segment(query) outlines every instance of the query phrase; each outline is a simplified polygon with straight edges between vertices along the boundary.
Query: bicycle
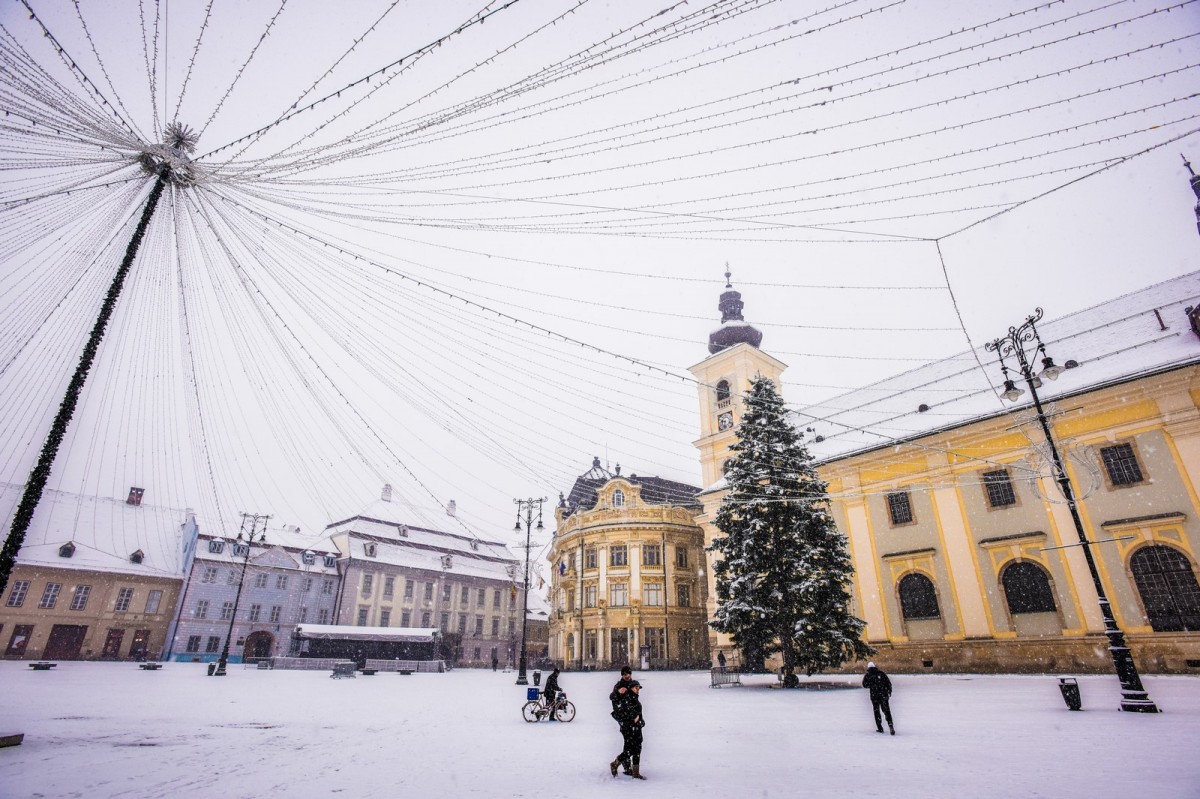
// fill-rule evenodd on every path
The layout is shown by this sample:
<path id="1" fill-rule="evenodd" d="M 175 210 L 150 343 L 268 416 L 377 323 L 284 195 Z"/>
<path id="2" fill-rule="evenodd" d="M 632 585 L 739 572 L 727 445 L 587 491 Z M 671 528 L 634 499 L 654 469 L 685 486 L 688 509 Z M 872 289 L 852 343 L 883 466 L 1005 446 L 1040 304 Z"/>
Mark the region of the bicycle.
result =
<path id="1" fill-rule="evenodd" d="M 540 692 L 537 700 L 528 700 L 522 708 L 522 714 L 525 721 L 532 723 L 548 718 L 553 712 L 553 718 L 560 722 L 571 722 L 575 716 L 575 706 L 567 698 L 566 694 L 560 691 L 552 707 L 545 702 L 545 692 Z"/>

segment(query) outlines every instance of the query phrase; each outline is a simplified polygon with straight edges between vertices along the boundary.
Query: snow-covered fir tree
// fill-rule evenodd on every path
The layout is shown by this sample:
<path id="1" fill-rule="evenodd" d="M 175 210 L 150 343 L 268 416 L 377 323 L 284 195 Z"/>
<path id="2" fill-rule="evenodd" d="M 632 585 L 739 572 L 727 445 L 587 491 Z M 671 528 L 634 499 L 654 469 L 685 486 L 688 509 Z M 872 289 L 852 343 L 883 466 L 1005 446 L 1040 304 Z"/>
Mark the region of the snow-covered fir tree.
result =
<path id="1" fill-rule="evenodd" d="M 846 537 L 837 530 L 830 512 L 825 483 L 819 479 L 800 434 L 787 419 L 784 404 L 771 379 L 760 377 L 752 381 L 726 473 L 728 490 L 714 522 L 722 535 L 715 538 L 709 550 L 719 554 L 714 564 L 718 604 L 711 627 L 730 636 L 755 669 L 771 654 L 781 652 L 784 665 L 804 670 L 809 675 L 873 653 L 861 637 L 866 623 L 851 614 L 849 584 L 853 572 Z"/>

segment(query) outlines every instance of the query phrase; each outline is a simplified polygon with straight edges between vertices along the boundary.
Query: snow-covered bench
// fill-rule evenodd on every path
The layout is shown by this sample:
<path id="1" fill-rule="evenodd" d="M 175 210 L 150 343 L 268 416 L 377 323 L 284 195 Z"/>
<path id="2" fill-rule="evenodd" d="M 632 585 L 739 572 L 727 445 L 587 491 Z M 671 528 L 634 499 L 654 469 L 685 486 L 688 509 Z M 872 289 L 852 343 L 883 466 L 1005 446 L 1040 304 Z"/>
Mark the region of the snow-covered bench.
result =
<path id="1" fill-rule="evenodd" d="M 729 685 L 736 686 L 741 686 L 740 674 L 735 672 L 731 672 L 718 668 L 711 668 L 711 687 L 721 687 Z"/>

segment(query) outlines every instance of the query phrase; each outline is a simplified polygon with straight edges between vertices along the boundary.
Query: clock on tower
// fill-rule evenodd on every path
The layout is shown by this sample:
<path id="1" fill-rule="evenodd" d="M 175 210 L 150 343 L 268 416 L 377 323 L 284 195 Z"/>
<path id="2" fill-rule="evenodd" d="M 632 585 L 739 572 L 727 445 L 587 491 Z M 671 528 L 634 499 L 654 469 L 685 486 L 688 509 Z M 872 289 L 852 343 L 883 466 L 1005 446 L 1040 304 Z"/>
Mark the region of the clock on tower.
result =
<path id="1" fill-rule="evenodd" d="M 722 412 L 718 417 L 718 429 L 723 431 L 732 428 L 734 424 L 733 419 L 733 415 L 731 411 Z"/>

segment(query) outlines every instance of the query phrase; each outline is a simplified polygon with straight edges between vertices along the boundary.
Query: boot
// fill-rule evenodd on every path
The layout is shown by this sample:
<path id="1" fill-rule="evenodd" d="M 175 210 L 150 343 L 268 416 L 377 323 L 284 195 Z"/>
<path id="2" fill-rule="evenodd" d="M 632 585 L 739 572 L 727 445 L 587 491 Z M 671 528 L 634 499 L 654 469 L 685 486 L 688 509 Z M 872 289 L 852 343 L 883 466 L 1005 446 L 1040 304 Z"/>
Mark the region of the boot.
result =
<path id="1" fill-rule="evenodd" d="M 636 779 L 646 780 L 646 778 L 640 772 L 640 764 L 634 764 L 632 767 L 632 771 L 631 776 Z"/>
<path id="2" fill-rule="evenodd" d="M 889 725 L 890 734 L 894 736 L 896 734 L 893 726 Z"/>
<path id="3" fill-rule="evenodd" d="M 621 764 L 620 757 L 610 763 L 610 768 L 611 774 L 614 778 L 617 776 L 618 768 Z"/>

